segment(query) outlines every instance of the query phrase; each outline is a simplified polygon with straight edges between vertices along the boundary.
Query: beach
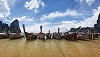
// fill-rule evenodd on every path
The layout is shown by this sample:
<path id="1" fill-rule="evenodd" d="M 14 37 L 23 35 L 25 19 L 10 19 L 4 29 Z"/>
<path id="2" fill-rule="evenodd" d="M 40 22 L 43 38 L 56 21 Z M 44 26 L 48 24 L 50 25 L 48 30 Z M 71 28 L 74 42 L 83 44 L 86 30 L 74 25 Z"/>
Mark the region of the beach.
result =
<path id="1" fill-rule="evenodd" d="M 100 57 L 100 38 L 98 39 L 86 41 L 80 40 L 74 41 L 70 41 L 63 39 L 59 40 L 53 39 L 52 40 L 50 39 L 44 40 L 36 39 L 28 41 L 24 40 L 26 39 L 20 38 L 22 39 L 17 39 L 13 40 L 9 39 L 0 39 L 0 57 Z"/>

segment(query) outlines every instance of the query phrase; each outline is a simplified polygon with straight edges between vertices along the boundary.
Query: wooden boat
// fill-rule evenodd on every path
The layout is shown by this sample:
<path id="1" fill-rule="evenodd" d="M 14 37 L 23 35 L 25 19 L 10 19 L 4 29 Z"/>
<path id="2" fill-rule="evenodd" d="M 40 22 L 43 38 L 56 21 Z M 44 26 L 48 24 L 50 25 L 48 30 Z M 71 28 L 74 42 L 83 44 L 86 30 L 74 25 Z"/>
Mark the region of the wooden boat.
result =
<path id="1" fill-rule="evenodd" d="M 60 31 L 60 27 L 59 29 L 58 27 L 58 33 L 55 32 L 55 34 L 54 32 L 52 37 L 55 39 L 62 39 L 62 33 L 59 32 Z"/>
<path id="2" fill-rule="evenodd" d="M 0 39 L 6 39 L 10 37 L 6 37 L 8 36 L 4 34 L 0 34 Z"/>
<path id="3" fill-rule="evenodd" d="M 68 32 L 64 33 L 64 38 L 68 40 L 77 40 L 78 39 L 78 35 L 77 35 L 81 29 L 81 25 L 76 32 Z"/>
<path id="4" fill-rule="evenodd" d="M 89 34 L 82 32 L 78 32 L 76 36 L 77 36 L 77 40 L 88 40 L 98 38 L 98 35 L 96 34 L 91 34 L 93 33 Z"/>
<path id="5" fill-rule="evenodd" d="M 37 39 L 37 34 L 31 33 L 26 32 L 25 29 L 25 25 L 23 24 L 24 35 L 24 39 L 28 40 Z"/>
<path id="6" fill-rule="evenodd" d="M 77 39 L 80 40 L 89 40 L 90 37 L 92 37 L 88 34 L 81 32 L 80 31 L 77 35 Z"/>
<path id="7" fill-rule="evenodd" d="M 72 33 L 66 32 L 68 33 L 64 33 L 64 39 L 69 40 L 76 40 L 77 38 L 77 33 Z"/>
<path id="8" fill-rule="evenodd" d="M 50 33 L 46 33 L 46 35 L 47 39 L 51 39 L 51 34 Z"/>
<path id="9" fill-rule="evenodd" d="M 0 39 L 10 38 L 9 37 L 9 33 L 7 29 L 5 27 L 4 33 L 0 33 Z"/>
<path id="10" fill-rule="evenodd" d="M 25 32 L 25 39 L 28 40 L 37 39 L 37 34 L 36 34 Z"/>
<path id="11" fill-rule="evenodd" d="M 40 26 L 40 33 L 38 33 L 37 38 L 40 39 L 45 39 L 48 38 L 44 35 L 46 34 L 42 32 L 42 26 Z"/>
<path id="12" fill-rule="evenodd" d="M 89 32 L 84 32 L 86 33 L 82 32 L 77 32 L 77 37 L 80 41 L 80 39 L 83 40 L 88 40 L 92 39 L 92 40 L 96 38 L 98 38 L 98 34 L 94 32 L 96 31 L 93 29 Z"/>
<path id="13" fill-rule="evenodd" d="M 61 33 L 53 33 L 53 37 L 52 35 L 53 39 L 62 39 Z"/>
<path id="14" fill-rule="evenodd" d="M 48 34 L 47 32 L 46 35 L 47 39 L 52 39 L 51 36 L 50 29 Z"/>
<path id="15" fill-rule="evenodd" d="M 25 36 L 23 35 L 14 33 L 9 35 L 9 39 L 16 39 L 23 38 Z"/>
<path id="16" fill-rule="evenodd" d="M 39 34 L 38 32 L 37 38 L 40 39 L 46 39 L 46 38 L 45 34 L 40 32 Z"/>

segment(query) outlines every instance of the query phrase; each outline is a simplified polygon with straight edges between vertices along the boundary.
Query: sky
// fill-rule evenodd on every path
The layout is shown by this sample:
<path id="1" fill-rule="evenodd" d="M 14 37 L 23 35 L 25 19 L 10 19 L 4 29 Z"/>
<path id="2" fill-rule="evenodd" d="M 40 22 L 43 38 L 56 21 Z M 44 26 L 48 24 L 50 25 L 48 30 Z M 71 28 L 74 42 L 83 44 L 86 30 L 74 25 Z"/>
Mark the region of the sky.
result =
<path id="1" fill-rule="evenodd" d="M 40 27 L 42 24 L 43 28 L 43 32 L 45 33 L 49 31 L 47 30 L 51 30 L 51 32 L 57 32 L 57 28 L 61 28 L 60 29 L 61 32 L 65 32 L 66 31 L 71 29 L 69 28 L 76 28 L 80 26 L 83 27 L 93 27 L 96 22 L 98 18 L 98 16 L 100 12 L 100 0 L 0 0 L 0 20 L 10 25 L 12 21 L 15 21 L 13 20 L 18 19 L 19 21 L 20 27 L 23 33 L 22 24 L 25 24 L 26 30 L 28 32 L 33 32 L 37 33 L 40 32 Z"/>

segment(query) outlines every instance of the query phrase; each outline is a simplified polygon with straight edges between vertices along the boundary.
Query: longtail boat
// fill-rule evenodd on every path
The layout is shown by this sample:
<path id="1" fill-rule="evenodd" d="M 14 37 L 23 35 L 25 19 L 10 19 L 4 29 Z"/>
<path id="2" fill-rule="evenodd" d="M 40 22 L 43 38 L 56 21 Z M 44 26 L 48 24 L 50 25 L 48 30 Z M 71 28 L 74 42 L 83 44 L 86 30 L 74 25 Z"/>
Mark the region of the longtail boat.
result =
<path id="1" fill-rule="evenodd" d="M 5 39 L 10 38 L 8 36 L 3 33 L 0 34 L 0 39 Z"/>
<path id="2" fill-rule="evenodd" d="M 27 40 L 37 39 L 37 35 L 32 33 L 25 32 L 24 38 Z"/>
<path id="3" fill-rule="evenodd" d="M 96 38 L 98 38 L 98 34 L 95 34 L 95 32 L 94 28 L 92 28 L 90 33 L 89 31 L 87 32 L 80 32 L 81 28 L 77 31 L 77 39 L 80 40 L 88 40 Z"/>
<path id="4" fill-rule="evenodd" d="M 48 34 L 47 32 L 46 35 L 47 39 L 52 39 L 52 37 L 50 36 L 52 36 L 50 32 L 50 29 Z"/>
<path id="5" fill-rule="evenodd" d="M 77 33 L 80 31 L 81 27 L 81 25 L 76 32 L 72 32 L 68 31 L 64 33 L 64 39 L 71 40 L 77 40 L 78 38 L 78 37 Z"/>
<path id="6" fill-rule="evenodd" d="M 40 32 L 39 34 L 38 32 L 37 38 L 40 39 L 45 39 L 45 34 Z"/>
<path id="7" fill-rule="evenodd" d="M 69 40 L 76 40 L 77 38 L 77 33 L 73 32 L 68 32 L 64 33 L 64 39 Z"/>
<path id="8" fill-rule="evenodd" d="M 9 38 L 9 33 L 7 29 L 5 27 L 4 33 L 0 33 L 0 39 L 4 39 Z"/>
<path id="9" fill-rule="evenodd" d="M 25 37 L 24 36 L 24 35 L 13 33 L 12 32 L 9 36 L 9 39 L 17 39 Z"/>
<path id="10" fill-rule="evenodd" d="M 46 36 L 45 35 L 42 31 L 42 26 L 40 26 L 40 33 L 38 33 L 37 38 L 41 39 L 45 39 Z"/>
<path id="11" fill-rule="evenodd" d="M 59 29 L 58 27 L 58 33 L 54 32 L 56 33 L 53 33 L 53 38 L 56 39 L 62 39 L 62 33 L 59 32 L 60 31 L 60 27 Z"/>
<path id="12" fill-rule="evenodd" d="M 25 29 L 25 25 L 23 24 L 24 35 L 24 39 L 28 40 L 37 39 L 37 34 L 31 33 L 26 32 Z"/>

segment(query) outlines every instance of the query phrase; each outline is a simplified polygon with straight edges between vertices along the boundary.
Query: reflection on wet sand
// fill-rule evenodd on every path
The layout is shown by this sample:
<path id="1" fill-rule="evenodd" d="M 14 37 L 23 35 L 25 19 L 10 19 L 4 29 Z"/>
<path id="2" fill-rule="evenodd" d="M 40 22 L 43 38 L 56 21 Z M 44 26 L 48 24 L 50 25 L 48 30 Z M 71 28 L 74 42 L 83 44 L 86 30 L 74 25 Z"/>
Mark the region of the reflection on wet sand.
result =
<path id="1" fill-rule="evenodd" d="M 51 39 L 46 40 L 42 40 L 36 39 L 38 40 L 27 41 L 24 39 L 8 40 L 10 39 L 0 39 L 0 57 L 100 57 L 100 39 L 87 41 L 81 41 L 79 40 L 75 42 L 76 41 L 68 41 L 64 39 L 60 40 L 54 40 L 56 39 L 50 40 Z"/>

